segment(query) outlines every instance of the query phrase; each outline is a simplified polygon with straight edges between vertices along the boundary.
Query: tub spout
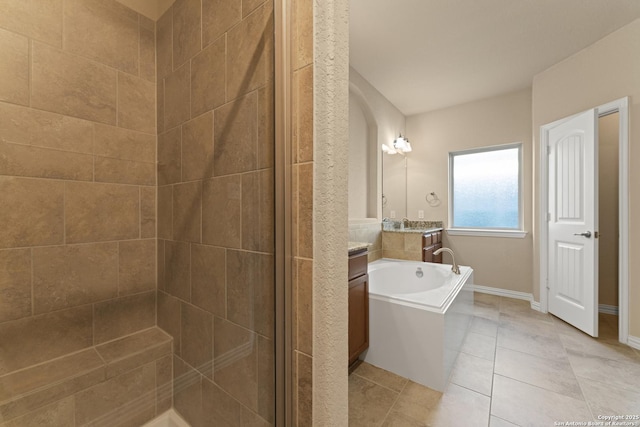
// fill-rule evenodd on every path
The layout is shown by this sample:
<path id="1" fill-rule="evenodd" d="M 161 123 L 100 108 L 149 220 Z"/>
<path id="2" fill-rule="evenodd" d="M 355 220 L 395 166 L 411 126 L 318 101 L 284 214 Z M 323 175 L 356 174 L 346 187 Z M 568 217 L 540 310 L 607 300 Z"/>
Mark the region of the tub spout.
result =
<path id="1" fill-rule="evenodd" d="M 460 275 L 460 270 L 455 260 L 454 252 L 450 249 L 444 247 L 437 250 L 433 253 L 433 255 L 437 255 L 443 252 L 447 252 L 451 255 L 452 259 L 452 266 L 451 270 L 456 274 Z"/>

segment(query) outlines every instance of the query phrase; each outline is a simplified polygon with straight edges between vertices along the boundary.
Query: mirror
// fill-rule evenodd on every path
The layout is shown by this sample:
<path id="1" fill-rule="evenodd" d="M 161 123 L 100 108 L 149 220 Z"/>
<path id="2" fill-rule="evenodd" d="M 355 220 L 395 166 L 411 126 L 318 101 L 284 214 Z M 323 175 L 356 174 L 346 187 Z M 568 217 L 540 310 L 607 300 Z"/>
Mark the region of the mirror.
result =
<path id="1" fill-rule="evenodd" d="M 349 179 L 348 186 L 349 196 L 348 203 L 349 219 L 378 218 L 378 170 L 377 166 L 379 154 L 377 148 L 377 135 L 378 131 L 375 118 L 364 97 L 356 87 L 351 87 L 349 95 Z"/>
<path id="2" fill-rule="evenodd" d="M 383 218 L 400 219 L 407 217 L 407 172 L 408 158 L 400 154 L 392 154 L 382 153 L 382 175 L 383 179 L 382 190 L 382 214 Z"/>
<path id="3" fill-rule="evenodd" d="M 390 215 L 392 209 L 399 220 L 406 215 L 406 170 L 403 156 L 399 154 L 394 155 L 382 154 L 382 143 L 390 146 L 400 133 L 404 133 L 405 125 L 405 116 L 387 99 L 355 70 L 350 67 L 349 98 L 349 215 L 349 219 L 375 218 L 379 220 Z M 385 188 L 385 206 L 383 207 L 383 188 Z M 383 184 L 383 177 L 391 179 Z"/>

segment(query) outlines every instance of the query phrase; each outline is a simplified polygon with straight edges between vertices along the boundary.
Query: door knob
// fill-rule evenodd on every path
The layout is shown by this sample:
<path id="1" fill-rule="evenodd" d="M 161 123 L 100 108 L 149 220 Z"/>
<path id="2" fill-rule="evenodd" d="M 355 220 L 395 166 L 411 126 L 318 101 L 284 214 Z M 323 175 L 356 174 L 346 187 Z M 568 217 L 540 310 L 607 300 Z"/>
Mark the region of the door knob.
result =
<path id="1" fill-rule="evenodd" d="M 579 236 L 583 236 L 587 238 L 590 238 L 592 234 L 590 231 L 585 231 L 587 232 L 578 233 L 574 233 L 574 235 Z"/>

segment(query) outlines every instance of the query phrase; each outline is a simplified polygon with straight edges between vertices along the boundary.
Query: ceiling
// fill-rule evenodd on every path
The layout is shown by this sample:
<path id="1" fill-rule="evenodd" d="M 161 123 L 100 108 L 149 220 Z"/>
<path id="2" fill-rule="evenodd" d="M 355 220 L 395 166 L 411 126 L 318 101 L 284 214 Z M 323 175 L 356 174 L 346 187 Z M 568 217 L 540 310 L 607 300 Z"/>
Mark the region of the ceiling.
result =
<path id="1" fill-rule="evenodd" d="M 640 0 L 350 0 L 350 64 L 406 116 L 447 107 L 525 88 L 531 85 L 533 76 L 590 45 L 608 34 L 640 17 Z"/>

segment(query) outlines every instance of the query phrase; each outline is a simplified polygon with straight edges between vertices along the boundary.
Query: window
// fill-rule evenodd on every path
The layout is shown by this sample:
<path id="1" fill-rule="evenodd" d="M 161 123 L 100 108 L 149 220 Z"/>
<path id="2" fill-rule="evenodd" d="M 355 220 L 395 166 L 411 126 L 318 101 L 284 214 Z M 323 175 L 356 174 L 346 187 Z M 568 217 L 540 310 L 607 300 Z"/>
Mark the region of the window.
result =
<path id="1" fill-rule="evenodd" d="M 522 145 L 518 143 L 450 153 L 450 226 L 449 234 L 460 234 L 503 235 L 513 233 L 513 237 L 524 237 L 522 214 Z"/>

